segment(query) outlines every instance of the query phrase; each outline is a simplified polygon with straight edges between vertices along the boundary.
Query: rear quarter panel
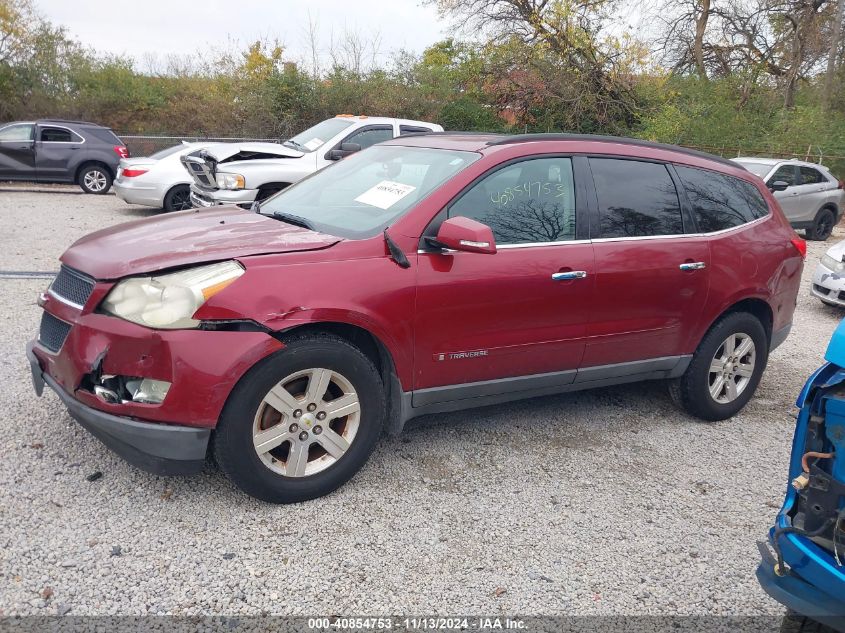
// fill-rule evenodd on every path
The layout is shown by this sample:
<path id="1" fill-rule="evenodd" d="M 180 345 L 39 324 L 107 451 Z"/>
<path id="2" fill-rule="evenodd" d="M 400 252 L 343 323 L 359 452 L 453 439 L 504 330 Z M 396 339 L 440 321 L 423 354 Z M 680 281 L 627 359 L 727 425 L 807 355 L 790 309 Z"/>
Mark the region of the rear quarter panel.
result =
<path id="1" fill-rule="evenodd" d="M 699 330 L 687 344 L 689 351 L 694 351 L 702 337 L 720 315 L 737 303 L 746 299 L 758 299 L 766 302 L 772 310 L 772 330 L 776 331 L 791 323 L 796 305 L 804 261 L 790 240 L 797 237 L 771 193 L 761 190 L 772 212 L 769 216 L 741 227 L 710 236 L 711 260 L 710 294 Z"/>

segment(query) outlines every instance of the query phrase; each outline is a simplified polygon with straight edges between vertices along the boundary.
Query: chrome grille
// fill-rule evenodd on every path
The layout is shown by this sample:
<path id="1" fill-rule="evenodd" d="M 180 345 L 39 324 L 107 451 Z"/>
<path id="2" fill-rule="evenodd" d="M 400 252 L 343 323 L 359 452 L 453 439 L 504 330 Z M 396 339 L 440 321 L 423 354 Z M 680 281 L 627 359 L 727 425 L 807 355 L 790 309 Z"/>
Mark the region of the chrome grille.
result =
<path id="1" fill-rule="evenodd" d="M 59 273 L 52 283 L 49 289 L 50 293 L 75 305 L 80 307 L 84 306 L 93 291 L 95 283 L 93 279 L 79 272 L 67 267 L 62 266 Z"/>
<path id="2" fill-rule="evenodd" d="M 61 348 L 71 329 L 72 325 L 58 319 L 47 312 L 43 312 L 40 327 L 38 340 L 41 345 L 50 351 L 54 353 L 58 352 Z"/>
<path id="3" fill-rule="evenodd" d="M 195 153 L 182 156 L 181 161 L 188 172 L 199 186 L 206 189 L 216 189 L 216 180 L 214 174 L 215 165 L 208 162 L 199 153 Z"/>

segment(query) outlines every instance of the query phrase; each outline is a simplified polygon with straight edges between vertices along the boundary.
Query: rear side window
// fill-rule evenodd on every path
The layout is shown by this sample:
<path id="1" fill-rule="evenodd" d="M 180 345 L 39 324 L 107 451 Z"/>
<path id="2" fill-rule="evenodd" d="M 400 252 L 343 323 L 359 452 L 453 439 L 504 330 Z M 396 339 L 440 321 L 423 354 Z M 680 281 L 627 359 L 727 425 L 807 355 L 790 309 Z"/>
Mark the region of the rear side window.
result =
<path id="1" fill-rule="evenodd" d="M 110 129 L 97 127 L 87 127 L 89 128 L 84 128 L 85 132 L 99 140 L 114 145 L 123 145 L 123 143 Z"/>
<path id="2" fill-rule="evenodd" d="M 760 191 L 752 184 L 740 179 L 720 173 L 689 167 L 675 166 L 693 209 L 699 231 L 706 233 L 732 228 L 765 216 L 770 211 Z"/>
<path id="3" fill-rule="evenodd" d="M 40 140 L 43 142 L 54 142 L 69 143 L 74 142 L 78 143 L 83 140 L 69 130 L 64 128 L 48 127 L 42 127 L 40 130 Z"/>
<path id="4" fill-rule="evenodd" d="M 809 167 L 801 166 L 800 169 L 801 185 L 814 184 L 818 184 L 827 182 L 827 179 L 816 169 Z"/>
<path id="5" fill-rule="evenodd" d="M 475 184 L 450 207 L 448 217 L 462 216 L 469 217 L 491 227 L 498 245 L 558 242 L 575 239 L 575 195 L 572 162 L 568 157 L 527 159 L 498 169 Z"/>
<path id="6" fill-rule="evenodd" d="M 631 160 L 590 158 L 590 166 L 595 184 L 598 201 L 601 238 L 635 237 L 659 235 L 683 234 L 683 224 L 679 200 L 675 186 L 665 166 L 661 164 Z"/>

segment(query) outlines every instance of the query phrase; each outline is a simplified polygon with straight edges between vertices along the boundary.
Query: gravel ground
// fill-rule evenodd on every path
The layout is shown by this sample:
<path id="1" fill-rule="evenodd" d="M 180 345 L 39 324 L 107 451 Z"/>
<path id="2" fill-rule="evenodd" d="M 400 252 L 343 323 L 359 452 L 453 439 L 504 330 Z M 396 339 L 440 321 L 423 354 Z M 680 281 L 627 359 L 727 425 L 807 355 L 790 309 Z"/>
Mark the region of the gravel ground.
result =
<path id="1" fill-rule="evenodd" d="M 794 399 L 810 371 L 820 364 L 827 341 L 843 314 L 807 296 L 811 271 L 826 245 L 812 242 L 792 335 L 772 356 L 757 395 L 739 417 L 724 423 L 702 424 L 674 409 L 659 382 L 611 388 L 426 418 L 412 424 L 399 440 L 383 440 L 362 472 L 336 494 L 297 506 L 266 506 L 234 490 L 220 473 L 210 470 L 191 478 L 160 478 L 131 468 L 71 421 L 55 394 L 34 397 L 24 356 L 24 343 L 34 335 L 40 314 L 34 300 L 47 281 L 0 279 L 2 409 L 4 431 L 0 440 L 0 614 L 396 614 L 684 614 L 779 615 L 783 609 L 761 591 L 753 574 L 759 558 L 754 541 L 764 537 L 785 492 Z M 6 227 L 0 238 L 0 270 L 57 270 L 57 257 L 76 238 L 96 228 L 152 214 L 110 196 L 86 196 L 54 188 L 34 192 L 0 187 L 0 203 Z M 94 482 L 85 479 L 97 470 L 104 475 Z M 845 236 L 840 227 L 828 245 Z"/>

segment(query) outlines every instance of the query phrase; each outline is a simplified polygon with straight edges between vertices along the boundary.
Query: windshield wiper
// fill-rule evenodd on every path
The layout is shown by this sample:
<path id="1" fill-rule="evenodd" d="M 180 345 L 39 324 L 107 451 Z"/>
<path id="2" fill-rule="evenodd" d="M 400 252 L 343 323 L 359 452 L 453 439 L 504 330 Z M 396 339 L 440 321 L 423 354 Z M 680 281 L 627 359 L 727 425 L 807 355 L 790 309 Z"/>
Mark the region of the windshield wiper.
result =
<path id="1" fill-rule="evenodd" d="M 314 230 L 313 226 L 310 221 L 300 216 L 280 211 L 275 211 L 270 215 L 275 219 L 297 226 L 311 230 Z"/>
<path id="2" fill-rule="evenodd" d="M 306 147 L 296 141 L 289 139 L 285 141 L 284 140 L 283 144 L 288 144 L 292 146 L 296 149 L 299 149 L 303 151 L 308 151 Z"/>

